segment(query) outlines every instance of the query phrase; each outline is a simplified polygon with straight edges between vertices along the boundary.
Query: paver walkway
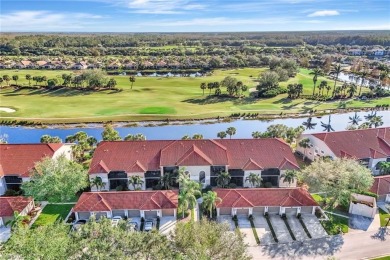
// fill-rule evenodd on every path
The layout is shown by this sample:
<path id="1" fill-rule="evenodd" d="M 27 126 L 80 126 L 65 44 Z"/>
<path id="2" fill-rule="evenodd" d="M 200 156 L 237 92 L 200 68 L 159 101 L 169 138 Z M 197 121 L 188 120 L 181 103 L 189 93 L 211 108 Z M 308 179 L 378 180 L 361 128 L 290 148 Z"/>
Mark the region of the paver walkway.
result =
<path id="1" fill-rule="evenodd" d="M 274 230 L 279 241 L 279 243 L 285 243 L 292 242 L 293 240 L 282 218 L 278 215 L 270 215 L 270 221 Z"/>
<path id="2" fill-rule="evenodd" d="M 310 239 L 307 235 L 297 217 L 295 216 L 287 216 L 287 221 L 297 241 L 304 241 Z"/>
<path id="3" fill-rule="evenodd" d="M 316 216 L 311 214 L 302 214 L 301 217 L 313 239 L 315 239 L 325 237 L 328 235 L 324 229 Z"/>
<path id="4" fill-rule="evenodd" d="M 261 245 L 267 245 L 272 243 L 276 243 L 273 238 L 270 229 L 266 220 L 264 216 L 262 215 L 258 215 L 260 216 L 255 216 L 253 221 L 256 229 L 256 231 L 260 240 Z"/>

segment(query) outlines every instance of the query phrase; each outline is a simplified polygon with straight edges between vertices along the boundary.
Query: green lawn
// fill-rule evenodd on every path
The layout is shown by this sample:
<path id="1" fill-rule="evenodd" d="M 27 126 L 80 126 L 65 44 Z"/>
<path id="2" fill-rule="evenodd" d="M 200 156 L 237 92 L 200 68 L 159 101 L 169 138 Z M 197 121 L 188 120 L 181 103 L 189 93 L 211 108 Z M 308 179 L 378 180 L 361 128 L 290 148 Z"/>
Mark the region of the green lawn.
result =
<path id="1" fill-rule="evenodd" d="M 383 227 L 387 224 L 388 220 L 389 217 L 390 219 L 390 214 L 388 214 L 384 211 L 381 209 L 379 209 L 380 219 L 380 223 L 381 227 Z M 389 225 L 390 227 L 390 224 Z"/>
<path id="2" fill-rule="evenodd" d="M 321 223 L 322 225 L 329 235 L 334 235 L 339 234 L 339 228 L 341 227 L 342 232 L 344 233 L 348 233 L 349 229 L 348 223 L 348 219 L 346 218 L 335 216 L 336 215 L 327 214 L 329 218 L 329 221 L 321 221 Z"/>
<path id="3" fill-rule="evenodd" d="M 164 78 L 138 77 L 131 91 L 128 76 L 114 76 L 118 84 L 117 87 L 124 90 L 120 92 L 107 91 L 93 92 L 83 92 L 71 89 L 62 89 L 48 92 L 42 89 L 16 90 L 8 87 L 0 90 L 0 96 L 1 106 L 14 108 L 17 112 L 11 113 L 0 112 L 0 119 L 28 120 L 38 122 L 55 123 L 84 122 L 162 120 L 167 119 L 196 119 L 220 116 L 228 116 L 233 113 L 244 112 L 261 112 L 261 115 L 287 113 L 302 113 L 312 109 L 319 111 L 326 109 L 337 109 L 339 102 L 320 102 L 300 99 L 294 100 L 286 99 L 287 94 L 268 99 L 255 99 L 248 97 L 250 93 L 244 93 L 247 97 L 242 99 L 230 98 L 213 98 L 208 96 L 208 89 L 203 96 L 199 86 L 203 82 L 221 81 L 225 76 L 233 76 L 251 88 L 257 85 L 256 79 L 266 68 L 245 68 L 230 70 L 215 70 L 211 76 L 200 78 Z M 24 75 L 41 76 L 45 75 L 49 78 L 60 78 L 63 73 L 71 73 L 67 71 L 47 70 L 1 70 L 0 75 L 19 76 L 18 84 L 29 85 Z M 304 87 L 304 94 L 312 94 L 312 77 L 307 69 L 301 69 L 297 76 L 280 85 L 285 86 L 290 83 L 302 83 Z M 390 103 L 390 97 L 371 101 L 347 101 L 347 108 L 372 107 L 378 104 Z M 325 80 L 321 76 L 318 81 Z M 226 93 L 226 89 L 222 89 L 222 93 Z"/>
<path id="4" fill-rule="evenodd" d="M 375 258 L 371 258 L 371 260 L 390 260 L 390 255 L 388 256 L 381 257 Z"/>
<path id="5" fill-rule="evenodd" d="M 39 226 L 51 224 L 58 220 L 62 220 L 66 218 L 66 217 L 70 211 L 74 204 L 49 204 L 44 207 L 44 208 L 39 216 L 32 226 L 32 228 L 38 227 Z"/>

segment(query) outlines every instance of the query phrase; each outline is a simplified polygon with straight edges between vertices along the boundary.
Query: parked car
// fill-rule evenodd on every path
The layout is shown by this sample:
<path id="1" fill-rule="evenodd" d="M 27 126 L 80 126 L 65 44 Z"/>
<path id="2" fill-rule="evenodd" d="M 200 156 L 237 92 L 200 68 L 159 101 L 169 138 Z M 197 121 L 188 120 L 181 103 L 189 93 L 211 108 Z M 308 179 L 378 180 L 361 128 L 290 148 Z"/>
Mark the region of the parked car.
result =
<path id="1" fill-rule="evenodd" d="M 131 220 L 130 219 L 127 223 L 127 229 L 130 231 L 137 231 L 138 229 L 138 223 Z"/>
<path id="2" fill-rule="evenodd" d="M 75 231 L 77 231 L 81 226 L 86 224 L 87 220 L 83 219 L 82 219 L 75 221 L 72 226 L 72 230 Z"/>
<path id="3" fill-rule="evenodd" d="M 152 230 L 154 225 L 153 220 L 149 219 L 147 220 L 145 220 L 144 227 L 144 231 L 148 232 Z"/>
<path id="4" fill-rule="evenodd" d="M 118 224 L 123 218 L 120 216 L 114 216 L 113 218 L 112 216 L 111 223 L 112 221 L 112 226 L 116 226 L 114 227 L 118 226 Z"/>

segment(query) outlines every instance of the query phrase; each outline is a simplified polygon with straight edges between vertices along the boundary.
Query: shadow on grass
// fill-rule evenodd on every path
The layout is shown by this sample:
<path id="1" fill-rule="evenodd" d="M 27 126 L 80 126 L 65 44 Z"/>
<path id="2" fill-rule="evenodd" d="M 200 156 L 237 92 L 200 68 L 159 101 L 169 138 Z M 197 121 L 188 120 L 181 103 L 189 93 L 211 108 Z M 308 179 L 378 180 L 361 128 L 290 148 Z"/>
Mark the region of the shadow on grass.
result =
<path id="1" fill-rule="evenodd" d="M 344 238 L 340 235 L 335 236 L 331 236 L 318 239 L 314 239 L 303 242 L 297 242 L 282 244 L 277 244 L 266 246 L 260 247 L 260 250 L 263 254 L 273 258 L 298 259 L 300 259 L 303 257 L 313 257 L 324 256 L 324 257 L 332 255 L 339 251 L 344 243 Z"/>
<path id="2" fill-rule="evenodd" d="M 204 98 L 193 99 L 195 98 L 183 100 L 182 102 L 201 105 L 210 104 L 222 103 L 224 102 L 233 101 L 237 98 L 229 97 L 220 97 L 212 96 L 208 96 Z"/>
<path id="3" fill-rule="evenodd" d="M 21 90 L 15 90 L 6 94 L 3 95 L 6 96 L 14 96 L 35 95 L 40 95 L 58 97 L 67 97 L 72 96 L 89 95 L 97 92 L 99 91 L 83 90 L 81 90 L 69 88 L 61 88 L 53 90 L 42 88 L 38 89 L 32 89 L 28 90 L 28 93 L 20 93 Z M 118 93 L 117 91 L 109 90 L 107 91 L 111 91 L 107 93 Z"/>
<path id="4" fill-rule="evenodd" d="M 272 103 L 274 104 L 288 104 L 292 102 L 292 99 L 288 98 L 284 98 L 277 100 Z"/>

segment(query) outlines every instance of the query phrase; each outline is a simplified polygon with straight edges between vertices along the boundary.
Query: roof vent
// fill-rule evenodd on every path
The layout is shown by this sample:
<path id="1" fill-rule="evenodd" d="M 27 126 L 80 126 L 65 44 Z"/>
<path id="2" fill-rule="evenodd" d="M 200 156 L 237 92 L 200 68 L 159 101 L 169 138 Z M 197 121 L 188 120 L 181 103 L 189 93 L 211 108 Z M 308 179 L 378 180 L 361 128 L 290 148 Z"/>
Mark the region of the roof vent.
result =
<path id="1" fill-rule="evenodd" d="M 108 149 L 105 149 L 104 152 L 108 152 Z"/>

